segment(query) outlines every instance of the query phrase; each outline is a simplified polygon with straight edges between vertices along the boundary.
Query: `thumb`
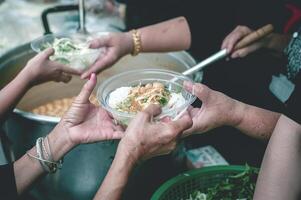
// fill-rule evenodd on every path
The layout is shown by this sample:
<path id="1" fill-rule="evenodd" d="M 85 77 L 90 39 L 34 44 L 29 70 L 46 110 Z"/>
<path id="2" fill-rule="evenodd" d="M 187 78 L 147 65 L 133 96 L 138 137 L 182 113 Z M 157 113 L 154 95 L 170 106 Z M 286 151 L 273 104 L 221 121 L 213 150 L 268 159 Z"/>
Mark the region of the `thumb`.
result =
<path id="1" fill-rule="evenodd" d="M 50 56 L 54 53 L 54 49 L 52 48 L 48 48 L 44 50 L 38 54 L 38 57 L 41 59 L 45 60 L 49 58 L 49 56 Z"/>
<path id="2" fill-rule="evenodd" d="M 145 108 L 143 112 L 147 114 L 152 117 L 154 117 L 160 114 L 161 112 L 161 107 L 159 105 L 155 104 L 153 104 L 149 105 L 146 109 Z"/>
<path id="3" fill-rule="evenodd" d="M 210 88 L 209 88 L 203 84 L 198 83 L 194 84 L 190 82 L 186 81 L 184 83 L 184 88 L 189 92 L 196 96 L 204 103 L 205 103 L 207 99 L 209 94 Z"/>
<path id="4" fill-rule="evenodd" d="M 160 106 L 155 104 L 152 104 L 150 105 L 145 109 L 141 112 L 138 113 L 134 119 L 135 121 L 139 123 L 144 122 L 150 122 L 152 118 L 160 114 L 161 112 L 161 108 Z"/>
<path id="5" fill-rule="evenodd" d="M 81 103 L 87 103 L 89 100 L 89 98 L 94 89 L 97 82 L 97 79 L 95 74 L 93 74 L 95 73 L 91 74 L 90 79 L 86 82 L 78 96 L 76 97 L 76 101 L 80 102 Z"/>
<path id="6" fill-rule="evenodd" d="M 174 130 L 177 130 L 178 134 L 180 134 L 185 130 L 191 127 L 193 124 L 192 120 L 189 114 L 186 112 L 181 118 L 175 121 L 170 122 L 170 125 L 174 127 Z"/>
<path id="7" fill-rule="evenodd" d="M 99 38 L 98 38 L 91 41 L 89 47 L 94 49 L 103 47 L 107 46 L 107 45 L 109 42 L 109 38 L 108 36 L 104 36 Z"/>

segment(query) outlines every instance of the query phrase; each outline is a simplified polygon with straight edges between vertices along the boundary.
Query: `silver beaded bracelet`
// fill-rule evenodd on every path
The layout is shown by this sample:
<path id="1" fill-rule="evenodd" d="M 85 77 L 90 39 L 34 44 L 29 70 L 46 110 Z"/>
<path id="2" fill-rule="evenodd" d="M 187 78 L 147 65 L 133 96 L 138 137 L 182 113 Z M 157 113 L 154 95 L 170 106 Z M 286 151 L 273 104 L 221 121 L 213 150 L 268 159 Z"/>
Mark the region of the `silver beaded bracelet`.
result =
<path id="1" fill-rule="evenodd" d="M 63 160 L 62 159 L 56 162 L 53 159 L 51 151 L 49 142 L 47 137 L 43 138 L 44 137 L 41 137 L 36 140 L 36 152 L 37 156 L 33 155 L 28 152 L 26 154 L 30 157 L 35 159 L 39 161 L 42 167 L 46 172 L 50 173 L 54 173 L 58 170 L 56 169 L 61 169 L 62 167 Z M 47 145 L 48 149 L 47 149 L 45 144 L 45 140 L 47 141 Z"/>

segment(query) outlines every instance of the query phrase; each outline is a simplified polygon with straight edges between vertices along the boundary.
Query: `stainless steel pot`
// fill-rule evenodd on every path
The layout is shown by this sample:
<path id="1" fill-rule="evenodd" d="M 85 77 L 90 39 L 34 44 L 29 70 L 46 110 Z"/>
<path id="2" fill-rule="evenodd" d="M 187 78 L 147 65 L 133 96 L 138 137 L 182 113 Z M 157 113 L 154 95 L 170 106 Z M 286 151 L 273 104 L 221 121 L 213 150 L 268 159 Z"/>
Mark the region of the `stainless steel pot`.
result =
<path id="1" fill-rule="evenodd" d="M 40 180 L 32 192 L 37 199 L 74 200 L 81 199 L 91 199 L 95 193 L 107 172 L 115 153 L 117 141 L 110 141 L 108 142 L 100 142 L 95 144 L 81 145 L 72 150 L 69 154 L 65 156 L 63 168 L 56 173 Z M 84 82 L 77 77 L 73 77 L 72 81 L 67 84 L 52 82 L 37 86 L 28 91 L 15 110 L 8 118 L 4 125 L 4 129 L 10 141 L 12 151 L 13 159 L 17 159 L 35 144 L 35 140 L 39 137 L 47 135 L 53 128 L 60 119 L 56 118 L 32 114 L 29 111 L 33 108 L 55 99 L 74 96 L 78 94 Z M 196 64 L 193 58 L 184 52 L 175 52 L 177 53 L 159 54 L 142 54 L 136 57 L 127 56 L 120 60 L 117 64 L 98 75 L 98 84 L 112 75 L 129 69 L 154 68 L 170 69 L 181 72 Z M 7 53 L 0 58 L 0 89 L 9 82 L 23 67 L 30 58 L 34 56 L 34 52 L 30 49 L 30 45 L 26 44 L 15 49 Z"/>

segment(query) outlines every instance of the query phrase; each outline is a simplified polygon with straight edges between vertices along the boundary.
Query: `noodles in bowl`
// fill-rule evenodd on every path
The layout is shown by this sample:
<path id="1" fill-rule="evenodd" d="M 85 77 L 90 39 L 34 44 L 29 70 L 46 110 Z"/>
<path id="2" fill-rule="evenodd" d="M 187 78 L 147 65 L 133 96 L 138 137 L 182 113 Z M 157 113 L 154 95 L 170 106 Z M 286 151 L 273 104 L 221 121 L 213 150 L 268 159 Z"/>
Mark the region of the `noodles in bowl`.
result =
<path id="1" fill-rule="evenodd" d="M 183 88 L 183 81 L 191 81 L 191 79 L 179 73 L 167 70 L 151 69 L 143 69 L 145 70 L 140 70 L 125 72 L 114 76 L 104 82 L 98 89 L 97 98 L 101 106 L 111 113 L 118 123 L 125 125 L 127 125 L 137 112 L 142 111 L 151 104 L 156 104 L 162 106 L 162 113 L 154 119 L 159 119 L 166 116 L 173 118 L 177 116 L 191 104 L 195 100 L 195 96 L 191 94 Z"/>

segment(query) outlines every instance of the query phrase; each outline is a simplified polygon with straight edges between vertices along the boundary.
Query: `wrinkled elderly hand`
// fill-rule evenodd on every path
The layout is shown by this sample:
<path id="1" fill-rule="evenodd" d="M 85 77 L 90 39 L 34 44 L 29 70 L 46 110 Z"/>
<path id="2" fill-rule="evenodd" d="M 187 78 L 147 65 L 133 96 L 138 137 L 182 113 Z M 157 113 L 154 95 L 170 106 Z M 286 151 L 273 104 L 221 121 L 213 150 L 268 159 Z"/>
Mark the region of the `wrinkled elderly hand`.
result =
<path id="1" fill-rule="evenodd" d="M 34 85 L 42 83 L 49 81 L 63 82 L 66 83 L 70 81 L 72 77 L 71 74 L 79 75 L 81 73 L 71 68 L 54 61 L 50 61 L 49 58 L 54 52 L 53 48 L 49 48 L 36 55 L 35 57 L 28 61 L 27 65 L 25 67 L 22 71 L 23 75 L 24 73 L 28 79 L 31 80 L 31 84 Z"/>
<path id="2" fill-rule="evenodd" d="M 82 143 L 90 143 L 100 141 L 115 139 L 120 139 L 123 135 L 123 129 L 119 126 L 115 125 L 114 121 L 109 115 L 106 110 L 98 106 L 93 105 L 89 100 L 89 98 L 96 84 L 96 75 L 92 74 L 89 81 L 85 84 L 80 93 L 75 99 L 70 108 L 64 116 L 59 124 L 60 127 L 63 128 L 68 135 L 72 143 L 76 145 Z"/>
<path id="3" fill-rule="evenodd" d="M 92 73 L 98 73 L 102 70 L 112 65 L 124 56 L 132 52 L 133 47 L 133 43 L 131 34 L 129 33 L 110 33 L 109 35 L 101 37 L 92 41 L 91 42 L 90 47 L 93 48 L 100 48 L 105 47 L 106 49 L 105 54 L 100 56 L 92 66 L 86 71 L 81 75 L 81 78 L 87 78 Z"/>
<path id="4" fill-rule="evenodd" d="M 245 26 L 237 26 L 224 40 L 221 48 L 224 49 L 226 48 L 228 53 L 230 53 L 231 57 L 231 58 L 235 58 L 244 57 L 257 50 L 263 47 L 265 47 L 268 41 L 268 37 L 266 37 L 256 42 L 255 42 L 248 46 L 237 50 L 234 50 L 235 47 L 238 42 L 253 31 L 249 28 Z"/>
<path id="5" fill-rule="evenodd" d="M 233 126 L 239 123 L 241 118 L 241 113 L 237 113 L 237 109 L 240 104 L 235 100 L 227 96 L 222 93 L 212 90 L 206 86 L 198 83 L 194 84 L 189 82 L 185 82 L 184 85 L 185 89 L 197 96 L 202 102 L 201 108 L 195 108 L 191 107 L 187 110 L 192 118 L 193 122 L 192 127 L 184 132 L 183 136 L 187 136 L 196 133 L 203 133 L 220 126 L 225 125 L 229 125 Z"/>
<path id="6" fill-rule="evenodd" d="M 151 105 L 142 112 L 138 113 L 136 117 L 132 120 L 127 129 L 124 136 L 119 144 L 119 148 L 131 155 L 132 159 L 135 161 L 142 159 L 146 159 L 155 156 L 170 153 L 170 151 L 174 149 L 176 145 L 176 141 L 179 137 L 183 131 L 191 127 L 192 121 L 190 117 L 187 113 L 183 115 L 180 119 L 176 121 L 172 121 L 166 118 L 160 122 L 152 122 L 153 117 L 160 114 L 161 112 L 160 106 L 156 105 Z"/>

